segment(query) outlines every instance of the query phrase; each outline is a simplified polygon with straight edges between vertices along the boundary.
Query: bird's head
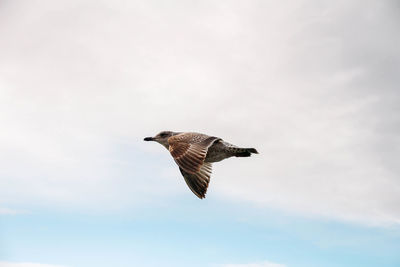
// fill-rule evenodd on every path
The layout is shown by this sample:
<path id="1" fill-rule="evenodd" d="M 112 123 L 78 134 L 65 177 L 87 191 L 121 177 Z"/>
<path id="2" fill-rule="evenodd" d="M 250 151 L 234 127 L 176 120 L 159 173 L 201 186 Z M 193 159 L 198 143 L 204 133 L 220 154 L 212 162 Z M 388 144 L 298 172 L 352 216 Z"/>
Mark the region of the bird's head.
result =
<path id="1" fill-rule="evenodd" d="M 159 143 L 168 149 L 169 148 L 168 139 L 170 137 L 178 134 L 180 133 L 169 131 L 163 131 L 159 133 L 155 136 L 153 137 L 148 137 L 144 138 L 144 141 L 155 141 Z"/>

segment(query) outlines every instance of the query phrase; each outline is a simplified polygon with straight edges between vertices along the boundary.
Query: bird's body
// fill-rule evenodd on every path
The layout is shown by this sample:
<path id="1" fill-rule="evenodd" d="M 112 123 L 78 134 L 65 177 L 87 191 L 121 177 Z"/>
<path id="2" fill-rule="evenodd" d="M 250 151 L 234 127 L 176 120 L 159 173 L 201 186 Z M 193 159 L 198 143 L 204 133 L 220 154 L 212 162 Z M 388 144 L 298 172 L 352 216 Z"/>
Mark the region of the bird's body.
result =
<path id="1" fill-rule="evenodd" d="M 169 150 L 175 161 L 178 165 L 181 172 L 187 184 L 194 194 L 200 198 L 204 198 L 209 184 L 211 172 L 211 163 L 220 161 L 233 156 L 238 157 L 248 157 L 253 153 L 258 153 L 256 149 L 252 148 L 240 148 L 224 141 L 220 138 L 199 133 L 190 132 L 180 133 L 165 131 L 153 137 L 148 137 L 143 140 L 148 141 L 155 141 L 161 144 Z"/>

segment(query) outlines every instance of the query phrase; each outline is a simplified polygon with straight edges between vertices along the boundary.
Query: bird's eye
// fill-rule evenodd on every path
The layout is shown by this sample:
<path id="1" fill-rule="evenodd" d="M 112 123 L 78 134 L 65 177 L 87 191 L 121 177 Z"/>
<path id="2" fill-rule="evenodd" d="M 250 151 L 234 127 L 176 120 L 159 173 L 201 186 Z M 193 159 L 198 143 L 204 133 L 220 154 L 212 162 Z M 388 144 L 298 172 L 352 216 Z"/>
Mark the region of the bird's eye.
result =
<path id="1" fill-rule="evenodd" d="M 166 137 L 168 135 L 166 133 L 162 133 L 161 132 L 160 137 Z"/>

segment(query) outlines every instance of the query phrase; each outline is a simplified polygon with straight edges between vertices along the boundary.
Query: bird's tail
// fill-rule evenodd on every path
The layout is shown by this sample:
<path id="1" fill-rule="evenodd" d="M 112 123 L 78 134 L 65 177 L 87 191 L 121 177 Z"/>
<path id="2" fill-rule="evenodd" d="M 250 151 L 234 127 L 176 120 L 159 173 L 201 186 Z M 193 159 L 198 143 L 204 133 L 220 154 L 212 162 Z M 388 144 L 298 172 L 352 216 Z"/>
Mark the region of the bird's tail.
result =
<path id="1" fill-rule="evenodd" d="M 258 154 L 258 151 L 254 148 L 235 148 L 234 151 L 234 156 L 239 157 L 248 157 L 252 155 L 250 154 Z"/>

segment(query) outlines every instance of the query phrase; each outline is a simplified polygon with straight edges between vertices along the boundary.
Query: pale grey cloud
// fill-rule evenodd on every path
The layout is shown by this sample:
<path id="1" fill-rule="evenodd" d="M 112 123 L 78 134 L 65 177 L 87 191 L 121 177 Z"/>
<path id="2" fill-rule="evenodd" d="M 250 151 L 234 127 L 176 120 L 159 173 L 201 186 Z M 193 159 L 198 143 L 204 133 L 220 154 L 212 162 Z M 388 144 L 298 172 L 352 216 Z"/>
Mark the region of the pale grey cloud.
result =
<path id="1" fill-rule="evenodd" d="M 400 219 L 400 170 L 396 160 L 400 155 L 399 79 L 397 73 L 400 63 L 397 6 L 389 1 L 304 1 L 275 3 L 266 1 L 205 1 L 194 3 L 179 1 L 164 4 L 158 1 L 137 2 L 115 1 L 11 1 L 2 3 L 0 22 L 0 120 L 3 129 L 0 133 L 0 159 L 7 168 L 1 168 L 1 203 L 22 203 L 33 200 L 60 204 L 77 201 L 83 197 L 87 205 L 138 201 L 147 195 L 172 194 L 186 190 L 166 151 L 161 148 L 142 143 L 142 137 L 164 129 L 200 131 L 220 136 L 238 145 L 256 146 L 262 153 L 250 159 L 241 159 L 241 165 L 234 159 L 215 165 L 210 194 L 300 213 L 373 223 L 398 223 Z M 149 179 L 141 179 L 152 164 L 140 161 L 141 155 L 164 162 Z M 120 145 L 133 152 L 127 157 L 121 156 Z M 121 175 L 121 168 L 132 176 Z"/>

